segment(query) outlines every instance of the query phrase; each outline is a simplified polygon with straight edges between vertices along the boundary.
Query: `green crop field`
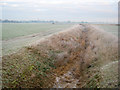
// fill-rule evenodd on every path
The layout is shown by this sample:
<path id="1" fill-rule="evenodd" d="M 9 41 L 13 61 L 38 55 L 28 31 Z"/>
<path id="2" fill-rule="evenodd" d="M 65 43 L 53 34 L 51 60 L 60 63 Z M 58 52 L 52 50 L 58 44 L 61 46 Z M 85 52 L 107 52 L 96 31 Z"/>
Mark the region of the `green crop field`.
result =
<path id="1" fill-rule="evenodd" d="M 52 30 L 56 30 L 56 31 L 67 28 L 71 26 L 71 24 L 52 24 L 48 23 L 44 24 L 40 23 L 6 23 L 2 24 L 2 39 L 5 40 L 6 40 L 17 37 L 24 36 L 37 33 L 41 33 L 52 32 Z"/>
<path id="2" fill-rule="evenodd" d="M 42 37 L 55 33 L 61 31 L 65 29 L 73 26 L 73 24 L 68 24 L 58 23 L 60 24 L 56 23 L 58 24 L 44 23 L 45 24 L 41 23 L 3 23 L 2 26 L 2 36 L 3 44 L 2 42 L 3 55 L 8 54 L 12 52 L 15 52 L 21 48 L 21 47 L 26 46 L 32 43 L 33 43 L 38 40 Z"/>
<path id="3" fill-rule="evenodd" d="M 116 25 L 109 25 L 105 24 L 107 25 L 97 25 L 98 27 L 108 32 L 109 32 L 114 35 L 118 36 L 118 26 Z M 120 26 L 119 25 L 119 27 L 120 27 Z"/>
<path id="4" fill-rule="evenodd" d="M 59 23 L 55 24 L 47 23 L 3 23 L 2 26 L 2 36 L 3 44 L 2 42 L 3 55 L 8 54 L 15 51 L 19 50 L 21 47 L 26 46 L 32 43 L 33 43 L 43 37 L 63 30 L 67 28 L 69 28 L 73 26 L 73 24 L 67 24 Z M 118 35 L 118 26 L 112 25 L 98 25 L 96 26 L 102 29 L 115 35 Z"/>

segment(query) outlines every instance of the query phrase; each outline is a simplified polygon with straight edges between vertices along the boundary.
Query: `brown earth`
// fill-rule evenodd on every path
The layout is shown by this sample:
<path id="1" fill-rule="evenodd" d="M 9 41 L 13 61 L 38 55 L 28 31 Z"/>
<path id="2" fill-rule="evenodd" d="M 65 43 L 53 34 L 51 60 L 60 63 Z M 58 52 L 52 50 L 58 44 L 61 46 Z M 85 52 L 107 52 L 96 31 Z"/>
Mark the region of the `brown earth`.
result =
<path id="1" fill-rule="evenodd" d="M 89 87 L 87 88 L 94 87 L 92 88 L 99 87 L 117 87 L 118 83 L 118 73 L 117 69 L 118 57 L 118 41 L 117 37 L 114 36 L 91 25 L 83 24 L 81 25 L 76 25 L 70 29 L 63 31 L 48 37 L 36 42 L 36 43 L 32 45 L 22 49 L 16 53 L 9 55 L 3 56 L 3 87 L 23 87 L 27 88 L 32 87 L 39 87 L 70 88 L 78 88 Z M 110 82 L 114 80 L 114 82 Z M 111 72 L 116 71 L 113 73 Z"/>

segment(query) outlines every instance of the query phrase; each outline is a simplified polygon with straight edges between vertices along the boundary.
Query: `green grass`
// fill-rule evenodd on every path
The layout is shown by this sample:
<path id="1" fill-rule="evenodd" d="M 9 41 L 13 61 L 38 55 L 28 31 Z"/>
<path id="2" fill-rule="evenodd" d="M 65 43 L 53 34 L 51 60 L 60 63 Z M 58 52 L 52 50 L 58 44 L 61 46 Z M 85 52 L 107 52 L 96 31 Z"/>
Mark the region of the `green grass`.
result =
<path id="1" fill-rule="evenodd" d="M 74 24 L 68 24 L 58 23 L 60 24 L 56 23 L 58 24 L 44 23 L 45 24 L 41 23 L 3 23 L 2 28 L 3 26 L 2 31 L 2 36 L 3 42 L 2 44 L 3 48 L 2 46 L 3 51 L 3 55 L 9 54 L 17 51 L 21 48 L 37 41 L 38 39 L 39 41 L 41 37 L 45 36 L 58 32 L 67 28 L 71 27 Z M 31 35 L 33 36 L 28 36 Z M 20 38 L 15 38 L 18 37 Z"/>
<path id="2" fill-rule="evenodd" d="M 51 84 L 53 83 L 51 79 L 53 78 L 49 78 L 52 76 L 49 76 L 51 70 L 57 68 L 54 66 L 55 60 L 55 55 L 53 54 L 56 54 L 52 52 L 52 56 L 51 54 L 51 50 L 50 52 L 51 48 L 50 50 L 49 48 L 47 52 L 44 48 L 48 48 L 49 47 L 41 46 L 41 45 L 36 48 L 34 47 L 26 47 L 18 53 L 17 54 L 13 54 L 9 56 L 4 56 L 3 59 L 4 60 L 3 63 L 4 64 L 3 67 L 3 87 L 10 87 L 8 88 L 12 87 L 14 88 L 19 86 L 24 87 L 50 87 L 45 85 L 48 84 L 52 85 Z M 9 59 L 9 60 L 6 59 L 10 58 Z M 56 50 L 55 52 L 57 52 Z"/>
<path id="3" fill-rule="evenodd" d="M 99 28 L 103 29 L 108 32 L 112 33 L 114 35 L 118 36 L 118 27 L 120 27 L 120 26 L 112 25 L 98 25 Z"/>
<path id="4" fill-rule="evenodd" d="M 2 39 L 5 40 L 13 38 L 18 37 L 29 35 L 37 33 L 45 33 L 49 31 L 56 30 L 54 29 L 59 30 L 70 27 L 72 25 L 70 24 L 57 24 L 45 23 L 47 24 L 39 23 L 3 23 L 2 26 L 2 32 L 3 30 L 2 35 Z"/>

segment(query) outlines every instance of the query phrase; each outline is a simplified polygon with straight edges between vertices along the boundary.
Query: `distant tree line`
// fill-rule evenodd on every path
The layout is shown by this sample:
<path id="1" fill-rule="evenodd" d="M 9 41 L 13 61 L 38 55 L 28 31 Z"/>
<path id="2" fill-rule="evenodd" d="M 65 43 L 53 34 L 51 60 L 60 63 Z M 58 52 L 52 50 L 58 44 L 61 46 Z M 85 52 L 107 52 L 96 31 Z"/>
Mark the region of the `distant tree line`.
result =
<path id="1" fill-rule="evenodd" d="M 7 20 L 9 19 L 4 20 L 0 19 L 0 23 L 53 23 L 51 24 L 60 23 L 89 23 L 87 22 L 82 22 L 84 21 L 80 22 L 76 22 L 66 21 L 61 22 L 57 21 L 50 20 L 52 21 L 46 21 L 34 20 L 24 21 L 26 20 L 21 21 L 23 20 L 20 21 L 16 20 Z"/>
<path id="2" fill-rule="evenodd" d="M 58 21 L 45 21 L 35 20 L 23 21 L 11 20 L 0 20 L 1 23 L 56 23 Z"/>

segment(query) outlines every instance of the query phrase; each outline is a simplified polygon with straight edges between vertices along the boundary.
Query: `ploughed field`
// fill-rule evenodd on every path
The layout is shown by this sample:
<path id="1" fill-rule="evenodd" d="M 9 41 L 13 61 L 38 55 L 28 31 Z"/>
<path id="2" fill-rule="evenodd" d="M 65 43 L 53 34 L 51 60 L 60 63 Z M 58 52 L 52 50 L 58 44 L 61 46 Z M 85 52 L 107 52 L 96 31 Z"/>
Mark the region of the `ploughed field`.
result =
<path id="1" fill-rule="evenodd" d="M 107 87 L 111 88 L 118 87 L 119 83 L 118 80 L 118 37 L 112 32 L 107 29 L 104 29 L 104 26 L 97 25 L 79 24 L 78 24 L 57 33 L 52 34 L 41 39 L 41 37 L 35 42 L 28 46 L 22 48 L 14 53 L 9 54 L 2 57 L 3 61 L 2 63 L 3 67 L 2 69 L 3 73 L 2 78 L 3 83 L 3 87 L 19 87 L 28 88 L 32 87 L 57 88 L 97 88 L 95 87 L 102 88 L 107 88 Z M 112 30 L 117 33 L 117 29 Z"/>

